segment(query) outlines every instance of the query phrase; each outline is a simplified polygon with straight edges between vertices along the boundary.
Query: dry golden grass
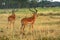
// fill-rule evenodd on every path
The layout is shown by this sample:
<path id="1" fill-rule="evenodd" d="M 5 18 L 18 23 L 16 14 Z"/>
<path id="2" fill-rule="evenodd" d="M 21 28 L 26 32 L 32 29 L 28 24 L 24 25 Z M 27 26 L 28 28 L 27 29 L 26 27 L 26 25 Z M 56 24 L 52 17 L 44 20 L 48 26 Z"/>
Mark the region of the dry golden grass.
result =
<path id="1" fill-rule="evenodd" d="M 60 39 L 59 36 L 60 38 L 60 19 L 54 19 L 49 17 L 51 16 L 38 16 L 36 19 L 34 26 L 34 31 L 32 33 L 30 28 L 29 30 L 30 26 L 28 25 L 27 25 L 24 32 L 25 32 L 25 35 L 20 34 L 20 29 L 21 25 L 20 20 L 25 17 L 27 16 L 27 17 L 31 16 L 33 14 L 17 14 L 16 12 L 16 19 L 14 27 L 13 27 L 10 28 L 8 25 L 7 17 L 11 14 L 0 14 L 0 40 L 55 40 L 53 39 L 58 40 Z M 11 31 L 12 28 L 14 29 L 12 30 Z M 29 15 L 30 16 L 28 16 L 28 15 Z M 7 27 L 8 27 L 8 28 L 7 29 Z"/>
<path id="2" fill-rule="evenodd" d="M 25 35 L 22 35 L 20 31 L 21 23 L 22 22 L 20 22 L 22 18 L 27 17 L 33 16 L 32 15 L 32 13 L 26 9 L 27 10 L 22 9 L 20 10 L 19 8 L 19 12 L 16 12 L 16 20 L 13 28 L 11 25 L 11 28 L 8 24 L 8 20 L 7 22 L 8 19 L 7 19 L 11 12 L 10 13 L 11 9 L 5 9 L 5 10 L 1 10 L 0 13 L 1 13 L 0 16 L 0 40 L 60 40 L 60 15 L 58 19 L 58 16 L 53 16 L 57 18 L 51 18 L 51 16 L 38 16 L 36 19 L 34 26 L 34 30 L 35 31 L 31 32 L 33 30 L 29 29 L 32 28 L 28 25 L 26 26 L 24 31 Z M 58 11 L 56 7 L 56 11 L 55 8 L 50 9 L 50 7 L 48 10 L 44 9 L 39 8 L 41 9 L 38 8 L 39 12 L 38 10 L 38 13 L 42 13 L 47 14 L 50 12 L 54 13 L 60 13 L 59 9 L 60 10 L 58 7 L 59 10 Z M 4 11 L 4 14 L 2 14 L 3 12 Z M 6 11 L 8 10 L 8 12 Z M 53 10 L 52 11 L 52 9 L 53 9 Z M 24 12 L 23 13 L 23 11 L 24 11 Z M 43 11 L 44 11 L 44 12 L 43 13 Z M 54 12 L 54 11 L 55 11 L 56 12 Z M 5 13 L 6 13 L 6 14 L 5 15 Z M 7 29 L 7 27 L 8 27 L 8 28 Z"/>

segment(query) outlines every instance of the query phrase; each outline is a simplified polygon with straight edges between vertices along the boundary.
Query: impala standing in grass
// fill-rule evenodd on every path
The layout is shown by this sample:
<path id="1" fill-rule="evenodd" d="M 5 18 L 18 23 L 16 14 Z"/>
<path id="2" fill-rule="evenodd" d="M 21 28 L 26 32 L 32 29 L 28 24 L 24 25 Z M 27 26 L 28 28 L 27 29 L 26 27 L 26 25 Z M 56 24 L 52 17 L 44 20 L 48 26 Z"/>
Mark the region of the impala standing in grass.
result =
<path id="1" fill-rule="evenodd" d="M 32 32 L 33 30 L 33 25 L 37 16 L 37 12 L 36 7 L 35 9 L 34 7 L 35 11 L 33 11 L 29 8 L 30 11 L 34 13 L 31 14 L 34 14 L 30 17 L 26 17 L 22 19 L 21 20 L 21 31 L 24 32 L 24 28 L 27 27 L 26 25 L 30 24 L 32 28 Z"/>
<path id="2" fill-rule="evenodd" d="M 15 19 L 17 17 L 15 16 L 15 12 L 16 11 L 12 10 L 12 16 L 11 14 L 8 18 L 8 22 L 11 28 L 11 24 L 14 28 Z"/>

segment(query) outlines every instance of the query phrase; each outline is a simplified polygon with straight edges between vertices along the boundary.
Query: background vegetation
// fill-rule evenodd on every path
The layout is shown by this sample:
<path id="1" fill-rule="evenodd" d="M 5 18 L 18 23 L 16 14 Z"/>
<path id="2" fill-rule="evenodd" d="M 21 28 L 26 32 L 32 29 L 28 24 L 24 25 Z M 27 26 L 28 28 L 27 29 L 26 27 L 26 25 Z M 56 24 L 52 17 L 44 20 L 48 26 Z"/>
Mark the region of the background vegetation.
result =
<path id="1" fill-rule="evenodd" d="M 1 10 L 3 8 L 22 8 L 35 7 L 44 7 L 42 8 L 47 7 L 60 7 L 60 2 L 51 2 L 54 0 L 39 0 L 41 1 L 37 0 L 0 0 L 0 6 Z"/>

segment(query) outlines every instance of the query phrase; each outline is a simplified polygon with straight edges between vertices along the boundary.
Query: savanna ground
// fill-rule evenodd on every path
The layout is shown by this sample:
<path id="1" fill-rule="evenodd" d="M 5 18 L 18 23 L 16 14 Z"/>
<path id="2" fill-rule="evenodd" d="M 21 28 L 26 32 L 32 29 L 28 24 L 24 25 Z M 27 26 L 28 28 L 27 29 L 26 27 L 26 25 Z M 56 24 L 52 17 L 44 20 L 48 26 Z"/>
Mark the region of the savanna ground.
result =
<path id="1" fill-rule="evenodd" d="M 39 15 L 36 19 L 35 23 L 34 24 L 34 30 L 35 31 L 31 32 L 33 30 L 29 29 L 31 28 L 28 24 L 25 28 L 25 32 L 24 30 L 25 34 L 26 35 L 22 35 L 20 32 L 21 23 L 21 19 L 25 17 L 29 17 L 32 16 L 32 12 L 29 11 L 29 9 L 25 8 L 21 9 L 17 9 L 16 13 L 15 11 L 16 17 L 15 23 L 14 27 L 10 26 L 12 27 L 9 26 L 7 19 L 10 14 L 11 16 L 11 10 L 13 9 L 0 9 L 0 40 L 60 40 L 60 16 L 59 15 L 55 16 L 50 16 L 52 15 L 48 16 L 41 16 Z M 59 13 L 60 13 L 60 8 L 58 7 L 54 8 L 37 8 L 38 12 L 38 14 L 42 13 L 45 14 L 54 13 L 52 14 Z M 32 8 L 32 10 L 33 10 L 33 9 Z M 8 27 L 8 28 L 7 29 L 7 27 Z M 11 31 L 11 29 L 12 29 L 12 30 Z"/>

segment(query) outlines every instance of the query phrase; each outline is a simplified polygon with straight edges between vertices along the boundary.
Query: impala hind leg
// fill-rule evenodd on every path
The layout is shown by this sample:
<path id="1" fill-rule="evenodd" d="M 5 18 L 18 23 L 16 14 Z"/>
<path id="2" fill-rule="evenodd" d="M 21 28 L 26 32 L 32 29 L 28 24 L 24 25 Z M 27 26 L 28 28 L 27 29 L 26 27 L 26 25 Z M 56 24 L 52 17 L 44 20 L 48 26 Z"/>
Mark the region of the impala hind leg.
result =
<path id="1" fill-rule="evenodd" d="M 13 23 L 13 28 L 14 26 L 15 20 Z"/>
<path id="2" fill-rule="evenodd" d="M 33 24 L 31 24 L 32 26 L 31 25 L 32 31 L 33 33 Z"/>
<path id="3" fill-rule="evenodd" d="M 11 21 L 8 21 L 7 26 L 7 30 L 10 30 L 11 28 Z"/>
<path id="4" fill-rule="evenodd" d="M 7 29 L 9 26 L 9 20 L 7 23 Z"/>
<path id="5" fill-rule="evenodd" d="M 23 34 L 25 27 L 25 25 L 23 24 L 21 24 L 21 31 Z"/>
<path id="6" fill-rule="evenodd" d="M 23 27 L 23 24 L 21 24 L 21 28 L 20 28 L 22 32 Z"/>
<path id="7" fill-rule="evenodd" d="M 9 23 L 10 27 L 11 27 L 12 22 Z"/>
<path id="8" fill-rule="evenodd" d="M 8 27 L 6 28 L 10 28 L 11 26 L 11 21 L 8 21 Z"/>
<path id="9" fill-rule="evenodd" d="M 21 28 L 21 32 L 24 36 L 25 35 L 24 31 L 25 27 L 26 26 L 22 24 Z"/>

